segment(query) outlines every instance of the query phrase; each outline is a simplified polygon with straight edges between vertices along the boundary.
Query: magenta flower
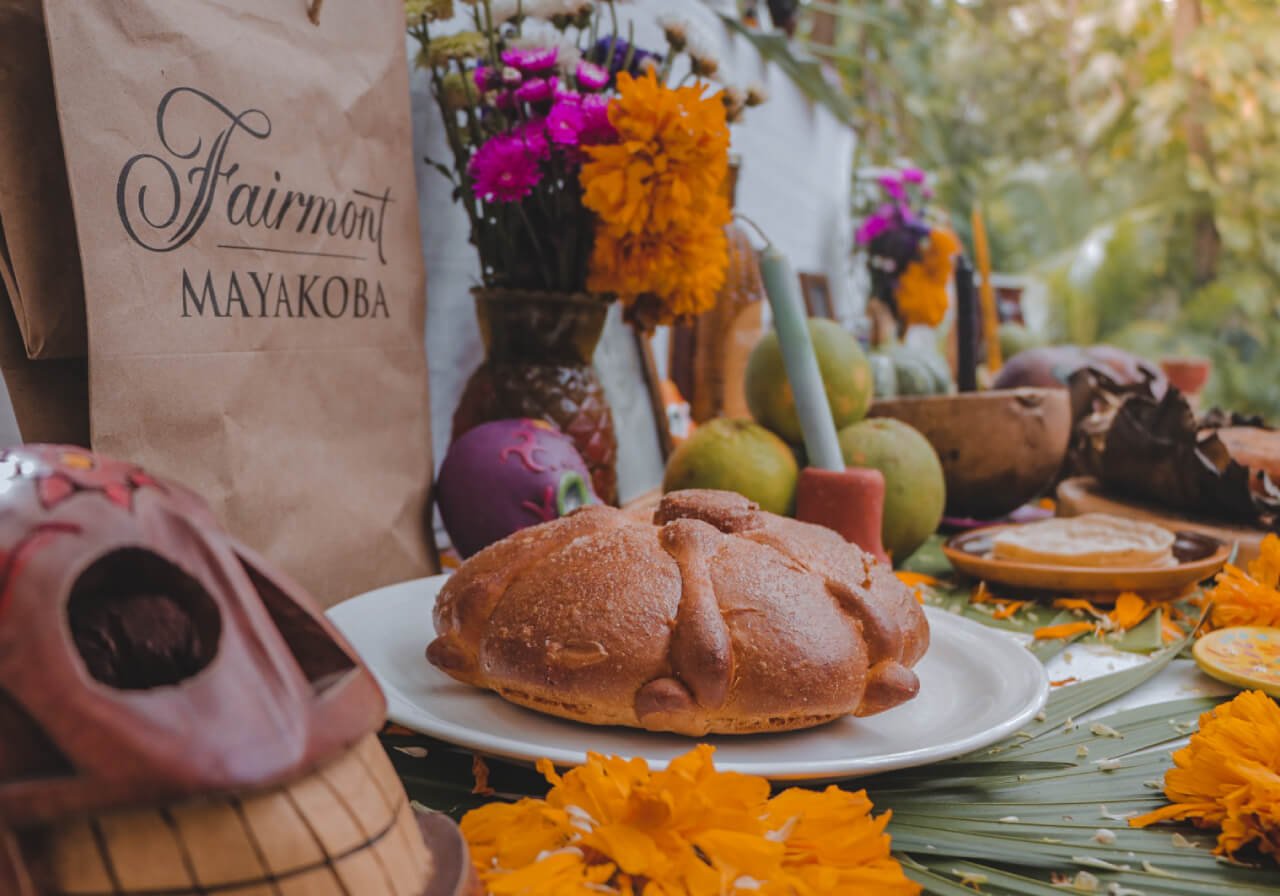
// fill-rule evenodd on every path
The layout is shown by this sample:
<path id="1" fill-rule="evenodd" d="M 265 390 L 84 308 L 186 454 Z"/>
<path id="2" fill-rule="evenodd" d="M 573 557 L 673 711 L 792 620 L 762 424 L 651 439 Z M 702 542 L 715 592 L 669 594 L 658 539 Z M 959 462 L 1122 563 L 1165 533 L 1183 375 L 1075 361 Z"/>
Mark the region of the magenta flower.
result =
<path id="1" fill-rule="evenodd" d="M 581 137 L 586 121 L 581 104 L 562 97 L 552 108 L 546 120 L 547 136 L 555 143 L 565 146 L 577 146 L 581 141 Z"/>
<path id="2" fill-rule="evenodd" d="M 581 103 L 581 109 L 583 116 L 583 126 L 580 134 L 581 142 L 587 145 L 610 143 L 616 139 L 617 133 L 608 116 L 610 97 L 598 94 L 584 97 Z"/>
<path id="3" fill-rule="evenodd" d="M 486 141 L 474 154 L 467 168 L 473 182 L 473 191 L 478 198 L 488 201 L 507 202 L 518 201 L 528 196 L 541 178 L 541 173 L 535 156 L 520 138 L 512 135 L 497 135 Z"/>
<path id="4" fill-rule="evenodd" d="M 481 91 L 485 91 L 498 87 L 501 83 L 501 72 L 480 63 L 474 70 L 473 75 L 475 83 Z"/>
<path id="5" fill-rule="evenodd" d="M 924 171 L 918 168 L 912 167 L 908 167 L 901 171 L 902 180 L 908 183 L 920 184 L 924 182 L 926 176 Z"/>
<path id="6" fill-rule="evenodd" d="M 878 179 L 878 183 L 886 192 L 890 197 L 896 200 L 903 200 L 906 196 L 904 185 L 902 180 L 896 174 L 883 174 Z"/>
<path id="7" fill-rule="evenodd" d="M 883 204 L 868 217 L 858 229 L 855 235 L 855 239 L 859 244 L 868 243 L 897 225 L 902 219 L 903 207 L 890 204 Z"/>
<path id="8" fill-rule="evenodd" d="M 546 119 L 536 118 L 522 123 L 512 132 L 512 136 L 519 140 L 526 149 L 536 160 L 541 161 L 549 158 L 549 145 L 547 135 Z"/>
<path id="9" fill-rule="evenodd" d="M 546 48 L 515 48 L 506 50 L 500 55 L 504 64 L 514 67 L 526 75 L 540 75 L 548 72 L 553 69 L 556 64 L 558 56 L 558 49 L 554 47 Z"/>
<path id="10" fill-rule="evenodd" d="M 578 83 L 583 90 L 598 91 L 607 86 L 610 80 L 610 76 L 607 70 L 600 66 L 587 61 L 581 61 L 577 64 L 575 75 Z"/>
<path id="11" fill-rule="evenodd" d="M 516 99 L 522 102 L 533 104 L 550 101 L 554 94 L 553 79 L 540 78 L 527 81 L 514 91 Z"/>
<path id="12" fill-rule="evenodd" d="M 856 241 L 860 244 L 868 244 L 891 227 L 891 222 L 887 219 L 873 215 L 866 219 L 856 232 Z"/>

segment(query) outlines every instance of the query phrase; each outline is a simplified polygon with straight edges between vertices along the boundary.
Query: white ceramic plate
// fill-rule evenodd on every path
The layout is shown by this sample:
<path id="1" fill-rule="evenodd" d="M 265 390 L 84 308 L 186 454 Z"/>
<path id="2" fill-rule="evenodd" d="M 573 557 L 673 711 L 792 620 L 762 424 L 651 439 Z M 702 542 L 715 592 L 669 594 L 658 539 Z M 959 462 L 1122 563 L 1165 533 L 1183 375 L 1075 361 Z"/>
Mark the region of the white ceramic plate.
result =
<path id="1" fill-rule="evenodd" d="M 1048 681 L 1042 664 L 1012 637 L 942 611 L 926 608 L 931 628 L 931 648 L 916 668 L 922 684 L 916 699 L 871 718 L 846 717 L 813 729 L 779 734 L 707 737 L 703 741 L 715 744 L 717 768 L 781 779 L 816 780 L 854 776 L 926 764 L 967 753 L 1013 734 L 1040 710 L 1048 694 Z M 692 748 L 694 739 L 616 727 L 596 727 L 551 717 L 509 703 L 492 693 L 454 681 L 427 662 L 423 651 L 434 636 L 432 609 L 444 575 L 394 585 L 359 596 L 330 610 L 328 614 L 374 672 L 388 699 L 390 719 L 403 726 L 482 753 L 529 762 L 545 757 L 562 766 L 582 765 L 587 751 L 645 758 L 655 770 Z"/>

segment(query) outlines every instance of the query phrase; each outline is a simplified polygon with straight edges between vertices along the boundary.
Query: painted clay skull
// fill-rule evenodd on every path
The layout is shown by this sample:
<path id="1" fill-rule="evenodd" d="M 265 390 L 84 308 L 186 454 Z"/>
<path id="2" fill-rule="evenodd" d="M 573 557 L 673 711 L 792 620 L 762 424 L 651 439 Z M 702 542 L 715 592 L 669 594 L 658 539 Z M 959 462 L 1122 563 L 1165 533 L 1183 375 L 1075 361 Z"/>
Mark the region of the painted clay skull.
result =
<path id="1" fill-rule="evenodd" d="M 376 738 L 385 705 L 371 674 L 297 587 L 220 529 L 199 497 L 132 466 L 69 447 L 36 445 L 0 452 L 0 894 L 34 896 L 216 893 L 234 896 L 422 896 L 441 875 L 461 876 L 460 843 L 434 849 L 457 834 L 446 827 L 426 836 Z"/>
<path id="2" fill-rule="evenodd" d="M 582 506 L 599 502 L 590 486 L 591 476 L 572 439 L 544 421 L 528 419 L 508 419 L 486 423 L 467 431 L 452 444 L 442 464 L 437 485 L 437 501 L 446 530 L 455 549 L 464 559 L 520 529 L 559 518 Z"/>

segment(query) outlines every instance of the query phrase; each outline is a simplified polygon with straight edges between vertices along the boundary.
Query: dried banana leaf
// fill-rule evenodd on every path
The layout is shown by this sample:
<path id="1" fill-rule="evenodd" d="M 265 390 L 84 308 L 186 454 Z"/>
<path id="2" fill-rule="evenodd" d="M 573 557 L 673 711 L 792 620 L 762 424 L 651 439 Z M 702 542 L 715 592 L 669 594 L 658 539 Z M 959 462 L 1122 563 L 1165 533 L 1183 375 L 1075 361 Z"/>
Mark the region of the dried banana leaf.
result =
<path id="1" fill-rule="evenodd" d="M 1233 459 L 1216 432 L 1223 425 L 1253 425 L 1259 422 L 1216 411 L 1198 419 L 1185 396 L 1171 387 L 1158 398 L 1149 382 L 1122 386 L 1096 368 L 1084 368 L 1071 377 L 1070 383 L 1076 420 L 1070 459 L 1075 471 L 1096 477 L 1111 493 L 1142 500 L 1184 512 L 1275 529 L 1280 527 L 1280 491 L 1262 471 L 1253 472 Z"/>

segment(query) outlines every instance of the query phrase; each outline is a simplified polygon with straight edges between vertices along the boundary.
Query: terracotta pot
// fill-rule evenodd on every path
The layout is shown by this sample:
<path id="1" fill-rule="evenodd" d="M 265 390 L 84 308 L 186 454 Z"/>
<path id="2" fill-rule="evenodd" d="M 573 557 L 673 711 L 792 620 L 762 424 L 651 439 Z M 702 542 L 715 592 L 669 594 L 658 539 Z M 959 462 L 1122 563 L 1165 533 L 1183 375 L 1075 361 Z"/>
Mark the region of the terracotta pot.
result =
<path id="1" fill-rule="evenodd" d="M 1041 494 L 1051 485 L 1066 457 L 1072 424 L 1069 392 L 1060 388 L 1023 388 L 940 396 L 901 398 L 874 402 L 869 416 L 895 418 L 919 430 L 936 450 L 944 472 L 947 493 L 946 514 L 954 517 L 992 519 L 1005 515 Z"/>
<path id="2" fill-rule="evenodd" d="M 1211 373 L 1212 365 L 1210 359 L 1189 357 L 1187 358 L 1165 358 L 1160 360 L 1160 368 L 1171 384 L 1185 395 L 1196 397 L 1205 386 Z"/>
<path id="3" fill-rule="evenodd" d="M 509 418 L 545 419 L 570 436 L 588 466 L 596 495 L 604 502 L 617 504 L 616 439 L 612 414 L 592 360 L 607 317 L 608 302 L 598 296 L 499 289 L 478 289 L 474 291 L 478 321 L 487 356 L 465 386 L 453 419 L 453 440 L 480 423 Z"/>

